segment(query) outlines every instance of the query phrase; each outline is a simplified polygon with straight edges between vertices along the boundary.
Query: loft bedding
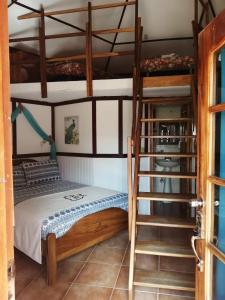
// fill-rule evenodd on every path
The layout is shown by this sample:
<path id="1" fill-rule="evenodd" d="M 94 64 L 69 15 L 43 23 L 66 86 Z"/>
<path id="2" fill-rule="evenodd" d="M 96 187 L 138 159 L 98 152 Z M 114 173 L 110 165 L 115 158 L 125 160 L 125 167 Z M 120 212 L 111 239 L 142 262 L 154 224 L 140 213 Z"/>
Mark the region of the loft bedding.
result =
<path id="1" fill-rule="evenodd" d="M 41 244 L 41 239 L 45 239 L 49 233 L 55 233 L 57 238 L 62 236 L 78 221 L 82 218 L 90 214 L 114 207 L 126 210 L 128 205 L 126 193 L 122 193 L 111 190 L 96 187 L 86 186 L 67 181 L 59 180 L 39 183 L 24 187 L 18 187 L 14 189 L 15 209 L 15 247 L 23 252 L 39 263 L 42 261 Z"/>
<path id="2" fill-rule="evenodd" d="M 174 53 L 167 55 L 163 55 L 159 57 L 149 58 L 145 58 L 141 63 L 141 67 L 142 71 L 147 73 L 154 72 L 164 71 L 177 70 L 190 70 L 193 68 L 194 62 L 193 58 L 189 56 L 180 56 Z"/>

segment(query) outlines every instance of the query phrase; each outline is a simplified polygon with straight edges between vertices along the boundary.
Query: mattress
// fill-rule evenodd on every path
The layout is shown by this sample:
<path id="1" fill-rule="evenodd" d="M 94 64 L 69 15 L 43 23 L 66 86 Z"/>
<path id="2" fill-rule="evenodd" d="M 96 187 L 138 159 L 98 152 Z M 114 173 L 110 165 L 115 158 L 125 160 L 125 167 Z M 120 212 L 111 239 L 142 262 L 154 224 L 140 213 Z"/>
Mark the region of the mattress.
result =
<path id="1" fill-rule="evenodd" d="M 150 73 L 162 71 L 170 71 L 174 70 L 179 71 L 186 70 L 190 70 L 193 68 L 194 64 L 194 60 L 192 57 L 188 56 L 180 56 L 176 54 L 172 53 L 174 54 L 167 55 L 163 55 L 159 57 L 149 58 L 145 58 L 141 63 L 141 68 L 143 72 Z"/>
<path id="2" fill-rule="evenodd" d="M 121 193 L 116 191 L 95 187 L 81 185 L 69 182 L 60 181 L 53 183 L 45 184 L 35 188 L 19 189 L 20 198 L 17 194 L 18 190 L 15 193 L 16 204 L 15 207 L 15 247 L 17 248 L 39 263 L 42 263 L 41 243 L 41 239 L 45 239 L 49 233 L 55 233 L 56 237 L 59 238 L 65 234 L 74 224 L 82 218 L 93 213 L 101 211 L 110 208 L 120 208 L 124 210 L 128 210 L 128 197 L 126 193 Z M 54 184 L 57 192 L 49 192 L 54 188 Z M 22 197 L 22 191 L 23 190 L 24 194 Z"/>

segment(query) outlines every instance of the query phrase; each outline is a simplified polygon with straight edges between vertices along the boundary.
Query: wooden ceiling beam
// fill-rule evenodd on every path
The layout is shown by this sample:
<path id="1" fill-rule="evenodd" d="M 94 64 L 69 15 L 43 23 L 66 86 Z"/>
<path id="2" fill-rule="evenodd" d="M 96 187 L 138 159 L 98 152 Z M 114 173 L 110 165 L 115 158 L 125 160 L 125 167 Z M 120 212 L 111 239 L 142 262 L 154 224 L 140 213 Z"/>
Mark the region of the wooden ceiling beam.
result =
<path id="1" fill-rule="evenodd" d="M 137 2 L 135 1 L 130 1 L 126 2 L 121 2 L 105 4 L 92 6 L 92 11 L 95 10 L 107 9 L 133 5 Z M 87 6 L 85 7 L 77 8 L 62 10 L 53 11 L 45 12 L 45 16 L 48 16 L 61 15 L 73 13 L 86 12 L 88 11 L 88 7 Z M 18 16 L 18 20 L 21 20 L 34 18 L 38 18 L 41 16 L 40 13 L 32 12 L 34 13 L 23 14 L 25 15 Z"/>
<path id="2" fill-rule="evenodd" d="M 92 31 L 92 35 L 101 35 L 119 33 L 127 33 L 134 32 L 134 28 L 130 27 L 126 27 L 126 28 L 115 29 L 111 29 L 97 30 Z M 85 32 L 81 32 L 69 33 L 58 34 L 46 35 L 45 38 L 46 40 L 51 39 L 65 38 L 72 37 L 79 37 L 86 36 L 86 30 Z M 39 36 L 35 36 L 31 37 L 27 37 L 15 38 L 10 38 L 9 41 L 10 43 L 21 42 L 25 42 L 39 40 Z"/>
<path id="3" fill-rule="evenodd" d="M 119 22 L 117 28 L 120 29 L 125 13 L 127 6 L 124 6 L 121 14 Z M 115 34 L 113 42 L 111 46 L 110 52 L 113 52 L 115 45 L 118 35 L 118 32 L 115 33 L 117 34 Z M 105 67 L 105 72 L 109 71 L 108 70 L 108 69 L 110 63 L 111 57 L 108 57 Z M 125 0 L 125 3 L 129 2 L 127 1 L 129 0 Z"/>
<path id="4" fill-rule="evenodd" d="M 134 51 L 120 51 L 116 52 L 102 52 L 94 53 L 93 55 L 93 59 L 102 58 L 111 57 L 124 56 L 129 55 L 133 55 L 134 53 Z M 81 60 L 85 60 L 86 58 L 86 54 L 81 54 L 79 55 L 63 57 L 59 57 L 51 58 L 47 59 L 47 62 L 60 62 Z"/>
<path id="5" fill-rule="evenodd" d="M 59 19 L 53 16 L 45 16 L 48 18 L 62 24 L 71 28 L 72 28 L 76 29 L 82 32 L 85 32 L 85 29 L 81 28 L 77 26 L 67 22 L 61 19 Z M 33 8 L 29 6 L 19 2 L 20 1 L 16 1 L 15 4 L 19 6 L 29 10 L 35 13 L 36 13 L 40 14 L 41 11 Z M 112 44 L 112 42 L 99 36 L 95 35 L 94 36 L 94 37 L 105 42 L 109 44 Z"/>

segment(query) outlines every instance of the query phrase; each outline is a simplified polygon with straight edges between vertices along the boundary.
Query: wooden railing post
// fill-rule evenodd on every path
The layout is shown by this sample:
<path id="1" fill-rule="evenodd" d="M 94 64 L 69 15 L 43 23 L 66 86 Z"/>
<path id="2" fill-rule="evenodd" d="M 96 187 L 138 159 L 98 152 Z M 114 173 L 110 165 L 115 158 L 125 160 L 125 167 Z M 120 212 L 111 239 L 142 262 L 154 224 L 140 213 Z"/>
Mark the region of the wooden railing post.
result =
<path id="1" fill-rule="evenodd" d="M 44 10 L 45 9 L 41 8 L 41 13 L 39 31 L 39 40 L 40 58 L 40 69 L 41 87 L 41 92 L 42 98 L 47 98 L 47 84 L 46 65 L 46 52 L 45 33 L 45 17 Z"/>
<path id="2" fill-rule="evenodd" d="M 128 179 L 128 217 L 129 241 L 131 237 L 131 225 L 132 219 L 133 201 L 133 195 L 132 176 L 132 149 L 133 141 L 131 137 L 128 137 L 127 148 L 128 146 L 127 153 L 127 165 L 128 171 L 127 169 Z"/>
<path id="3" fill-rule="evenodd" d="M 89 97 L 93 96 L 93 71 L 92 52 L 92 13 L 91 2 L 88 2 L 88 22 L 86 25 L 86 73 L 87 91 L 87 96 Z"/>
<path id="4" fill-rule="evenodd" d="M 132 121 L 132 140 L 134 140 L 135 136 L 136 128 L 136 124 L 137 108 L 137 70 L 136 65 L 133 69 L 133 95 L 132 112 L 132 116 L 133 114 Z"/>
<path id="5" fill-rule="evenodd" d="M 135 7 L 135 67 L 137 67 L 137 59 L 138 43 L 138 15 L 139 5 L 138 0 L 136 0 Z"/>

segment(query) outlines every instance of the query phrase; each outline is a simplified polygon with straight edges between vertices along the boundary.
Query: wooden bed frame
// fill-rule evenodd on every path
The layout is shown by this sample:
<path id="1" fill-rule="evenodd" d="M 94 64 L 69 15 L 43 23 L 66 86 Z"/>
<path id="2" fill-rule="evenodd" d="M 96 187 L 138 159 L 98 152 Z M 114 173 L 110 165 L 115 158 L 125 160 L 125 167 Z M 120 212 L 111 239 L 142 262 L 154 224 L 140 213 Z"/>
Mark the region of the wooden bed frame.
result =
<path id="1" fill-rule="evenodd" d="M 122 230 L 128 228 L 128 213 L 122 209 L 116 208 L 110 208 L 102 211 L 91 214 L 83 218 L 77 222 L 61 237 L 57 239 L 54 233 L 48 234 L 47 239 L 42 241 L 42 255 L 46 258 L 47 276 L 47 284 L 52 286 L 56 282 L 57 274 L 57 263 L 79 252 L 110 238 Z M 13 161 L 13 165 L 17 165 L 23 162 L 36 161 L 32 159 L 19 159 Z"/>
<path id="2" fill-rule="evenodd" d="M 48 285 L 52 285 L 56 282 L 57 268 L 57 263 L 62 260 L 67 258 L 81 251 L 90 247 L 111 237 L 116 234 L 120 231 L 128 227 L 128 216 L 127 212 L 121 209 L 117 208 L 110 208 L 87 216 L 76 222 L 70 230 L 57 240 L 55 234 L 52 233 L 48 234 L 47 239 L 42 241 L 42 254 L 46 257 L 47 273 L 47 281 Z"/>

